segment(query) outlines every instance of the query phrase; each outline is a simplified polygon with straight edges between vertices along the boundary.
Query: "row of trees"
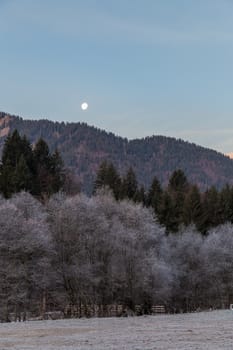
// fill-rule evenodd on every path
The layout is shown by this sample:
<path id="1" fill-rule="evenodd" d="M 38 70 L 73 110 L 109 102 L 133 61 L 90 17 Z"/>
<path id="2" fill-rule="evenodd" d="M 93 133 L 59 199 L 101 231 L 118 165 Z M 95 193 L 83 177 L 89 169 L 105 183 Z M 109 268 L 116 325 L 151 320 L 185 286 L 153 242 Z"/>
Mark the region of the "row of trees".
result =
<path id="1" fill-rule="evenodd" d="M 13 194 L 24 190 L 40 198 L 47 197 L 54 193 L 58 192 L 63 187 L 65 180 L 65 175 L 63 169 L 63 163 L 58 150 L 51 154 L 48 145 L 41 137 L 33 147 L 25 136 L 21 137 L 16 129 L 14 132 L 7 137 L 3 148 L 2 159 L 0 167 L 0 192 L 5 196 L 3 197 L 8 198 Z"/>
<path id="2" fill-rule="evenodd" d="M 233 188 L 227 185 L 219 191 L 212 187 L 203 193 L 196 186 L 189 183 L 183 171 L 179 170 L 174 171 L 170 177 L 167 187 L 163 189 L 156 176 L 153 180 L 147 192 L 143 186 L 139 186 L 134 170 L 131 167 L 124 176 L 120 175 L 113 164 L 105 161 L 101 165 L 97 173 L 94 185 L 94 193 L 99 189 L 103 187 L 107 187 L 111 189 L 116 199 L 121 200 L 126 198 L 138 203 L 142 203 L 145 207 L 152 207 L 159 223 L 165 227 L 167 232 L 177 232 L 184 226 L 195 225 L 198 231 L 204 234 L 210 229 L 226 222 L 233 222 Z M 0 192 L 6 198 L 10 198 L 13 194 L 23 190 L 27 191 L 38 198 L 43 200 L 49 198 L 52 194 L 61 190 L 69 194 L 76 194 L 79 190 L 79 186 L 75 178 L 72 173 L 64 169 L 63 162 L 58 151 L 51 153 L 46 142 L 40 138 L 33 147 L 25 136 L 21 137 L 16 129 L 15 131 L 6 138 L 5 144 L 3 149 L 2 160 L 0 167 Z"/>
<path id="3" fill-rule="evenodd" d="M 202 194 L 196 186 L 189 184 L 182 170 L 177 170 L 171 175 L 167 188 L 162 188 L 158 180 L 154 179 L 148 191 L 138 185 L 134 171 L 131 167 L 125 176 L 120 176 L 114 166 L 110 163 L 104 162 L 99 169 L 94 186 L 94 195 L 89 198 L 82 194 L 74 195 L 70 197 L 58 191 L 65 188 L 66 175 L 58 151 L 51 154 L 45 141 L 41 139 L 33 147 L 26 138 L 20 136 L 16 130 L 5 142 L 0 170 L 0 218 L 0 319 L 7 321 L 12 311 L 16 315 L 28 311 L 42 315 L 46 309 L 65 309 L 66 305 L 97 305 L 122 304 L 134 310 L 136 304 L 143 305 L 144 312 L 148 312 L 152 304 L 163 304 L 171 311 L 190 311 L 199 308 L 220 307 L 232 302 L 233 292 L 232 282 L 233 272 L 233 189 L 227 186 L 220 191 L 212 188 Z"/>
<path id="4" fill-rule="evenodd" d="M 198 231 L 204 234 L 210 229 L 226 222 L 233 222 L 233 188 L 228 185 L 218 191 L 214 186 L 204 192 L 200 192 L 199 188 L 195 185 L 190 184 L 182 170 L 176 170 L 171 175 L 167 187 L 163 188 L 155 176 L 147 192 L 143 186 L 139 186 L 134 172 L 131 167 L 124 176 L 120 176 L 113 164 L 107 162 L 103 162 L 98 170 L 94 186 L 94 193 L 98 188 L 107 187 L 111 189 L 116 199 L 119 200 L 126 198 L 142 204 L 147 207 L 153 208 L 155 214 L 160 224 L 164 226 L 167 232 L 178 232 L 184 226 L 195 225 Z"/>
<path id="5" fill-rule="evenodd" d="M 59 193 L 51 197 L 47 203 L 43 205 L 28 193 L 22 192 L 9 199 L 0 199 L 0 317 L 2 321 L 8 320 L 11 312 L 17 313 L 31 311 L 37 314 L 51 309 L 64 310 L 67 304 L 76 305 L 93 305 L 122 304 L 134 309 L 135 305 L 141 304 L 146 312 L 154 304 L 164 304 L 170 312 L 195 310 L 199 308 L 222 307 L 232 301 L 233 289 L 232 283 L 233 275 L 233 226 L 228 224 L 211 229 L 206 236 L 200 235 L 192 225 L 174 235 L 167 235 L 164 229 L 155 219 L 152 210 L 127 200 L 117 201 L 110 193 L 98 192 L 91 199 L 81 194 L 71 197 Z"/>

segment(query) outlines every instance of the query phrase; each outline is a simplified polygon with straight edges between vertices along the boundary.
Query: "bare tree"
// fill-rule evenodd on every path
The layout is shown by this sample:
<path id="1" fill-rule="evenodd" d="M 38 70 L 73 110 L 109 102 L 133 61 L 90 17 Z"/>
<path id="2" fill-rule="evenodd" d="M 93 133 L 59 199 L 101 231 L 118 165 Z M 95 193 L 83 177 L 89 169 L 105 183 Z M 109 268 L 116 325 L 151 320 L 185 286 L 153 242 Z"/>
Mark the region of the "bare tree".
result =
<path id="1" fill-rule="evenodd" d="M 1 297 L 1 305 L 5 310 L 5 319 L 7 319 L 9 311 L 22 312 L 28 311 L 34 308 L 34 304 L 40 295 L 41 291 L 45 288 L 48 282 L 47 277 L 47 269 L 49 265 L 49 261 L 47 255 L 50 245 L 49 233 L 46 221 L 42 220 L 40 214 L 40 205 L 31 197 L 31 201 L 37 209 L 37 215 L 30 215 L 28 212 L 25 216 L 25 211 L 16 206 L 17 203 L 23 207 L 27 206 L 29 211 L 28 201 L 30 203 L 30 195 L 26 194 L 20 194 L 20 200 L 16 197 L 11 200 L 6 200 L 0 204 L 0 257 L 1 261 L 0 265 L 1 285 L 0 289 Z M 36 212 L 31 206 L 31 212 Z M 28 203 L 24 204 L 24 199 Z"/>

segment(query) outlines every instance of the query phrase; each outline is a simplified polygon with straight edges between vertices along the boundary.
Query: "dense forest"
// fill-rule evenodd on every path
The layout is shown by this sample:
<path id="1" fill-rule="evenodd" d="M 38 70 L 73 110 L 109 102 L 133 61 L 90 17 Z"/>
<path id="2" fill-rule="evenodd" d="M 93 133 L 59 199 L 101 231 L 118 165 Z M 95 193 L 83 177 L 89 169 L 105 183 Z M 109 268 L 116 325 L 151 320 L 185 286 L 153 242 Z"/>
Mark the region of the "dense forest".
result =
<path id="1" fill-rule="evenodd" d="M 82 190 L 89 195 L 92 191 L 92 185 L 97 171 L 101 163 L 105 160 L 112 162 L 122 176 L 132 165 L 139 183 L 148 189 L 155 175 L 162 185 L 166 186 L 171 175 L 176 169 L 182 169 L 188 179 L 188 181 L 197 185 L 204 191 L 212 186 L 219 188 L 223 187 L 226 183 L 233 184 L 233 161 L 222 154 L 184 141 L 169 137 L 161 136 L 154 136 L 141 139 L 132 140 L 128 140 L 80 122 L 74 123 L 54 122 L 47 120 L 25 120 L 21 118 L 4 113 L 0 113 L 0 155 L 7 135 L 17 129 L 20 135 L 25 135 L 33 145 L 42 137 L 48 145 L 52 153 L 57 149 L 60 153 L 64 162 L 65 167 L 71 171 L 76 177 L 76 182 L 79 182 Z"/>
<path id="2" fill-rule="evenodd" d="M 99 191 L 91 198 L 81 194 L 70 197 L 60 193 L 53 195 L 45 205 L 26 192 L 14 195 L 9 199 L 0 199 L 0 263 L 0 317 L 2 321 L 9 321 L 14 314 L 15 319 L 23 314 L 25 319 L 31 315 L 43 317 L 47 311 L 59 310 L 69 317 L 80 315 L 76 310 L 83 307 L 88 317 L 90 307 L 102 306 L 102 315 L 107 315 L 104 311 L 109 304 L 121 305 L 135 312 L 137 305 L 141 305 L 141 313 L 150 313 L 153 304 L 165 305 L 167 312 L 185 312 L 202 309 L 227 307 L 232 300 L 233 292 L 232 280 L 233 276 L 233 227 L 230 223 L 212 228 L 204 237 L 192 225 L 174 234 L 166 234 L 165 230 L 157 221 L 151 210 L 127 200 L 118 201 L 109 193 Z"/>
<path id="3" fill-rule="evenodd" d="M 182 170 L 177 168 L 170 176 L 167 187 L 163 187 L 155 176 L 147 191 L 144 187 L 139 185 L 134 170 L 130 167 L 122 177 L 113 164 L 105 161 L 101 164 L 96 176 L 94 184 L 94 192 L 100 188 L 106 188 L 110 189 L 117 200 L 128 199 L 136 203 L 140 203 L 144 206 L 152 209 L 157 220 L 166 230 L 167 233 L 177 232 L 181 229 L 190 225 L 194 225 L 197 230 L 205 235 L 209 229 L 228 222 L 233 223 L 233 187 L 227 184 L 220 190 L 217 190 L 214 186 L 203 192 L 194 184 L 189 183 L 186 176 Z"/>
<path id="4" fill-rule="evenodd" d="M 27 191 L 40 198 L 49 197 L 52 193 L 56 193 L 64 186 L 65 180 L 65 174 L 63 171 L 63 162 L 57 149 L 52 155 L 47 144 L 41 137 L 36 143 L 33 148 L 28 139 L 24 136 L 20 136 L 16 129 L 12 134 L 9 134 L 5 140 L 0 167 L 0 193 L 2 193 L 4 197 L 9 198 L 14 193 L 20 192 L 22 190 Z"/>
<path id="5" fill-rule="evenodd" d="M 51 153 L 45 141 L 40 138 L 33 147 L 25 136 L 21 136 L 15 130 L 5 141 L 0 169 L 0 257 L 0 321 L 6 321 L 36 317 L 45 317 L 48 312 L 55 310 L 61 312 L 64 317 L 91 316 L 96 309 L 95 315 L 108 316 L 109 305 L 122 306 L 118 315 L 124 315 L 125 310 L 130 310 L 135 314 L 151 314 L 154 305 L 163 305 L 167 312 L 187 312 L 202 309 L 227 307 L 233 300 L 233 288 L 232 284 L 233 272 L 233 188 L 227 185 L 221 191 L 213 187 L 202 193 L 197 186 L 189 183 L 183 171 L 178 169 L 173 172 L 164 188 L 155 176 L 147 191 L 138 182 L 132 166 L 122 176 L 111 162 L 104 161 L 98 169 L 93 186 L 93 194 L 89 197 L 82 193 L 77 194 L 66 192 L 64 166 L 58 151 Z"/>

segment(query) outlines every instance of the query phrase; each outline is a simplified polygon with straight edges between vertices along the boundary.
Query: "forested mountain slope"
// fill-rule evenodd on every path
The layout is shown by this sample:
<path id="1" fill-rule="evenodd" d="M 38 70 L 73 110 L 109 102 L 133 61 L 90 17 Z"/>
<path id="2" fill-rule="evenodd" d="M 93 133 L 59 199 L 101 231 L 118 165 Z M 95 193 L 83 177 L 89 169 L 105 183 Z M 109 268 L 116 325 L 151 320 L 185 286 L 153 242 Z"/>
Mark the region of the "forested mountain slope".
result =
<path id="1" fill-rule="evenodd" d="M 190 181 L 197 184 L 203 189 L 213 185 L 220 187 L 227 183 L 233 183 L 233 161 L 229 158 L 220 153 L 182 140 L 163 136 L 154 136 L 141 139 L 129 140 L 119 137 L 83 123 L 76 123 L 54 122 L 47 120 L 27 120 L 1 112 L 0 115 L 0 153 L 1 153 L 6 136 L 15 129 L 26 136 L 33 143 L 41 137 L 47 142 L 52 152 L 58 147 L 67 168 L 71 168 L 77 176 L 82 186 L 83 190 L 89 193 L 92 191 L 92 186 L 98 167 L 103 160 L 107 160 L 112 161 L 122 175 L 131 165 L 134 169 L 139 183 L 144 184 L 147 188 L 151 183 L 152 179 L 155 175 L 160 180 L 162 184 L 166 184 L 169 177 L 174 170 L 179 168 L 183 170 Z"/>

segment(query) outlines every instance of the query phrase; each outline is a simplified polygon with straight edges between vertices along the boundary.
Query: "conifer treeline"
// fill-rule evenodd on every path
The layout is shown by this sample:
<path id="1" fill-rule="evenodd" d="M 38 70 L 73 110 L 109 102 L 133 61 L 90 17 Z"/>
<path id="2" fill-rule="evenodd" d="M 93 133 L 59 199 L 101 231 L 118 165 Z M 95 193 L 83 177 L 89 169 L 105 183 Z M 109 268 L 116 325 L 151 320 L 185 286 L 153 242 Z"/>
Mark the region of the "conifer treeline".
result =
<path id="1" fill-rule="evenodd" d="M 33 148 L 28 139 L 24 136 L 20 136 L 17 130 L 16 130 L 7 137 L 3 148 L 2 161 L 0 167 L 0 193 L 6 198 L 10 198 L 15 193 L 22 191 L 26 191 L 39 198 L 48 197 L 52 194 L 58 192 L 62 187 L 64 183 L 63 163 L 58 151 L 55 151 L 52 155 L 47 144 L 41 137 L 37 142 Z"/>
<path id="2" fill-rule="evenodd" d="M 94 194 L 98 188 L 105 187 L 109 187 L 112 191 L 116 199 L 119 200 L 127 198 L 137 203 L 142 203 L 144 206 L 152 208 L 160 224 L 166 228 L 167 233 L 172 232 L 177 232 L 183 227 L 191 225 L 195 225 L 198 231 L 204 234 L 210 229 L 219 225 L 229 222 L 233 223 L 233 186 L 226 185 L 219 191 L 214 187 L 209 188 L 206 192 L 201 192 L 197 186 L 189 183 L 183 171 L 179 169 L 174 171 L 170 177 L 168 184 L 166 188 L 163 189 L 159 181 L 155 176 L 147 192 L 143 186 L 139 186 L 133 169 L 130 167 L 125 176 L 120 176 L 117 170 L 111 162 L 104 161 L 99 168 L 94 185 Z"/>
<path id="3" fill-rule="evenodd" d="M 198 231 L 204 234 L 210 229 L 226 222 L 233 223 L 233 187 L 228 185 L 218 191 L 215 187 L 210 187 L 207 191 L 203 192 L 195 185 L 189 183 L 183 171 L 179 169 L 173 172 L 169 180 L 167 187 L 163 188 L 155 176 L 147 192 L 144 187 L 139 185 L 134 171 L 131 166 L 124 176 L 121 176 L 115 167 L 111 162 L 104 161 L 99 168 L 94 185 L 94 194 L 97 189 L 105 186 L 110 188 L 118 201 L 126 198 L 138 203 L 142 203 L 144 206 L 152 208 L 159 223 L 165 227 L 167 233 L 172 232 L 178 232 L 183 226 L 195 225 Z M 77 187 L 75 182 L 67 171 L 65 172 L 62 159 L 58 151 L 50 153 L 47 143 L 43 139 L 39 139 L 33 147 L 25 136 L 20 136 L 16 129 L 5 141 L 0 168 L 0 192 L 5 198 L 9 198 L 15 193 L 22 191 L 26 191 L 41 199 L 47 198 L 60 190 L 65 190 L 66 193 L 74 194 L 77 193 Z"/>

